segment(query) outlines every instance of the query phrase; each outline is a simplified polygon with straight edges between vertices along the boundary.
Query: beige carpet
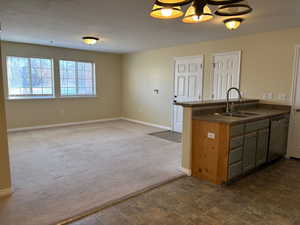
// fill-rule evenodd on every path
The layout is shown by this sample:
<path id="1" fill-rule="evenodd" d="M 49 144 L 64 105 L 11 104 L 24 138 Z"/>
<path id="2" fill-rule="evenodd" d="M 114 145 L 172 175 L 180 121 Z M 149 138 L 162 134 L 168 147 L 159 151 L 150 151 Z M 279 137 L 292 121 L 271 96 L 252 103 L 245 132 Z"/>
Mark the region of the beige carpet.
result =
<path id="1" fill-rule="evenodd" d="M 182 174 L 177 170 L 180 166 L 181 150 L 181 144 L 172 142 L 146 134 L 161 131 L 160 129 L 120 120 L 116 121 L 71 127 L 47 129 L 35 131 L 13 133 L 9 134 L 10 152 L 12 169 L 14 193 L 12 197 L 0 200 L 0 225 L 47 225 L 72 216 L 112 200 L 142 189 L 146 187 L 172 178 Z"/>

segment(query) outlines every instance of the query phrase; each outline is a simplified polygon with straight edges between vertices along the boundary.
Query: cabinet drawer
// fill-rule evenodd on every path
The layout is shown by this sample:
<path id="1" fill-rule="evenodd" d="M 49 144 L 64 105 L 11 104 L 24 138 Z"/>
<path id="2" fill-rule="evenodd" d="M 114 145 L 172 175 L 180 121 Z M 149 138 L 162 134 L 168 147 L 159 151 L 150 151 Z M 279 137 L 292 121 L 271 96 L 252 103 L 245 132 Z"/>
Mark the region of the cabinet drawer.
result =
<path id="1" fill-rule="evenodd" d="M 243 145 L 243 136 L 238 137 L 232 138 L 231 139 L 230 144 L 230 148 L 233 149 L 237 148 Z"/>
<path id="2" fill-rule="evenodd" d="M 238 162 L 238 163 L 233 164 L 229 166 L 229 180 L 238 176 L 242 174 L 242 162 Z"/>
<path id="3" fill-rule="evenodd" d="M 244 132 L 244 124 L 240 124 L 242 125 L 236 125 L 231 127 L 230 135 L 231 137 L 238 136 L 242 135 Z"/>
<path id="4" fill-rule="evenodd" d="M 243 148 L 241 147 L 230 151 L 229 156 L 229 164 L 232 164 L 238 162 L 242 160 L 243 150 Z"/>
<path id="5" fill-rule="evenodd" d="M 255 131 L 261 129 L 268 128 L 269 126 L 269 121 L 270 123 L 269 119 L 265 119 L 267 120 L 261 120 L 249 123 L 246 124 L 245 128 L 245 132 L 247 133 Z"/>

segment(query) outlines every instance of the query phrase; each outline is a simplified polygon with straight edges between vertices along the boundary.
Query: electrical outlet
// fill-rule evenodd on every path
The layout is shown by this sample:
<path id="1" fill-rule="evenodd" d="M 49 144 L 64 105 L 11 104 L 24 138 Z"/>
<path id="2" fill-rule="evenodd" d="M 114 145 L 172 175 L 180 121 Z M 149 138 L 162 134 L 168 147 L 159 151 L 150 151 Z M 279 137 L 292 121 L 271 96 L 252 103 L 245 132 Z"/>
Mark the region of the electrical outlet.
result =
<path id="1" fill-rule="evenodd" d="M 268 94 L 268 98 L 266 99 L 272 100 L 273 98 L 273 93 L 268 93 L 267 96 Z"/>
<path id="2" fill-rule="evenodd" d="M 215 139 L 215 133 L 209 132 L 208 133 L 207 137 L 210 139 Z"/>
<path id="3" fill-rule="evenodd" d="M 286 94 L 282 93 L 281 92 L 278 96 L 278 99 L 282 101 L 286 101 L 288 97 L 287 96 Z"/>

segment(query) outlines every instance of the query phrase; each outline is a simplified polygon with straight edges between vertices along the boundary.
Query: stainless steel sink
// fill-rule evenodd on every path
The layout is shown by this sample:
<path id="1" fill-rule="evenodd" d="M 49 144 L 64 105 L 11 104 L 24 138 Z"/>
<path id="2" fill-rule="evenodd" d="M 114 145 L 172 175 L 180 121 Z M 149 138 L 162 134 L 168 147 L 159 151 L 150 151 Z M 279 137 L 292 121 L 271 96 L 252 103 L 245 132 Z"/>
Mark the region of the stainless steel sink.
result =
<path id="1" fill-rule="evenodd" d="M 233 117 L 248 118 L 246 117 L 256 116 L 260 114 L 245 112 L 237 112 L 229 113 L 223 112 L 225 113 L 216 113 L 213 115 L 220 116 Z"/>

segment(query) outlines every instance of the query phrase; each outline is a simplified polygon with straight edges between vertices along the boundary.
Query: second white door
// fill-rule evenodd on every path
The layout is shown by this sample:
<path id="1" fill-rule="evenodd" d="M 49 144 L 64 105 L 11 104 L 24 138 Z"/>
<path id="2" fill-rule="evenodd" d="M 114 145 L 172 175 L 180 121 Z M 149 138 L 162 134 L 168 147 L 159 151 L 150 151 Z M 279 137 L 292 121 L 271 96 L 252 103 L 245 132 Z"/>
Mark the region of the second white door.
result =
<path id="1" fill-rule="evenodd" d="M 203 80 L 203 56 L 195 56 L 191 57 L 187 57 L 177 58 L 175 60 L 174 87 L 174 100 L 178 102 L 189 101 L 193 101 L 202 100 Z M 183 118 L 183 107 L 174 105 L 173 110 L 173 130 L 177 132 L 182 132 Z"/>
<path id="2" fill-rule="evenodd" d="M 291 115 L 290 127 L 289 146 L 288 156 L 300 159 L 300 46 L 297 46 L 296 50 L 295 63 L 295 67 L 294 69 L 295 73 L 294 84 L 293 101 Z"/>
<path id="3" fill-rule="evenodd" d="M 228 89 L 234 87 L 239 88 L 240 86 L 240 73 L 241 55 L 241 51 L 238 51 L 234 52 L 230 52 L 215 54 L 213 57 L 213 94 L 212 98 L 215 99 L 226 99 L 226 93 Z M 233 92 L 231 98 L 238 97 L 236 92 Z"/>

